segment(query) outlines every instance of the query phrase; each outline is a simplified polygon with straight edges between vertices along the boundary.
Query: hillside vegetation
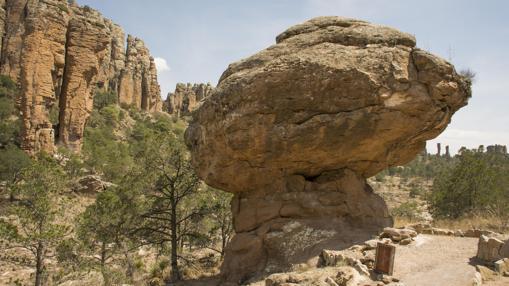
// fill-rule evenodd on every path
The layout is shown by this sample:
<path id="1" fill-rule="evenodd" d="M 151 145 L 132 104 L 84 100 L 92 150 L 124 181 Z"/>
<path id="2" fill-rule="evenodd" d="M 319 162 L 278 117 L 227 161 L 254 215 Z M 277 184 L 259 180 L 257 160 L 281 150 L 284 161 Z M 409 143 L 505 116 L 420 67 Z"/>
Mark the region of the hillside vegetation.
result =
<path id="1" fill-rule="evenodd" d="M 94 109 L 86 125 L 82 154 L 75 154 L 61 147 L 52 157 L 44 153 L 32 158 L 20 149 L 20 123 L 16 84 L 6 77 L 0 77 L 0 170 L 1 190 L 0 213 L 0 234 L 3 249 L 0 259 L 0 268 L 9 270 L 10 274 L 0 277 L 0 284 L 71 285 L 71 281 L 78 281 L 79 285 L 119 285 L 126 283 L 137 285 L 165 285 L 165 281 L 185 279 L 216 274 L 226 245 L 232 236 L 232 221 L 229 203 L 231 195 L 211 188 L 199 181 L 190 164 L 188 152 L 183 143 L 183 135 L 187 123 L 166 113 L 150 114 L 118 104 L 116 93 L 100 91 L 96 93 Z M 421 155 L 406 166 L 390 168 L 371 179 L 376 190 L 386 198 L 394 216 L 407 221 L 436 220 L 467 220 L 471 222 L 473 217 L 493 218 L 488 226 L 506 230 L 509 216 L 509 157 L 503 153 L 486 151 L 480 148 L 475 150 L 462 150 L 454 157 Z"/>

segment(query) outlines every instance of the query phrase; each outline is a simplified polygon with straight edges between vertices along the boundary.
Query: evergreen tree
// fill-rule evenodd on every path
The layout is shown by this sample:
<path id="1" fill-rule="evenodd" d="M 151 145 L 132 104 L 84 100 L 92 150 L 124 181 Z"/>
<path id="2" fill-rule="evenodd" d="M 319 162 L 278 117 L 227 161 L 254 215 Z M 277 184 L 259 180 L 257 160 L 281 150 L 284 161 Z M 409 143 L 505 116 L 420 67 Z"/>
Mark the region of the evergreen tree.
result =
<path id="1" fill-rule="evenodd" d="M 42 155 L 21 173 L 21 179 L 19 183 L 15 185 L 15 190 L 18 200 L 10 206 L 10 213 L 16 216 L 18 221 L 0 220 L 0 237 L 8 241 L 11 247 L 20 247 L 29 250 L 33 255 L 35 267 L 35 286 L 39 286 L 43 284 L 45 269 L 45 261 L 49 253 L 68 232 L 70 230 L 57 220 L 62 211 L 59 207 L 58 197 L 64 189 L 66 184 L 65 175 L 61 167 L 50 158 Z"/>

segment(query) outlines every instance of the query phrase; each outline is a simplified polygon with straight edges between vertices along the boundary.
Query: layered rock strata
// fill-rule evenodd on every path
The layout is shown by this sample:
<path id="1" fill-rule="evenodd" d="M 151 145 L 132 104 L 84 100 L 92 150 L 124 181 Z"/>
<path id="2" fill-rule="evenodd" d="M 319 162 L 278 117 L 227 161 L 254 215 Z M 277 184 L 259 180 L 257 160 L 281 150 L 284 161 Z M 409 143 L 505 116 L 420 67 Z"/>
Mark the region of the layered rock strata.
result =
<path id="1" fill-rule="evenodd" d="M 53 152 L 57 142 L 79 153 L 85 124 L 92 109 L 93 97 L 97 89 L 101 89 L 116 92 L 121 103 L 127 103 L 137 108 L 152 112 L 161 111 L 162 105 L 155 64 L 147 49 L 141 40 L 129 37 L 127 52 L 124 46 L 125 38 L 124 33 L 120 27 L 104 17 L 98 12 L 86 6 L 82 7 L 64 0 L 1 0 L 0 5 L 0 30 L 3 36 L 1 43 L 0 73 L 8 76 L 19 83 L 21 92 L 18 102 L 23 115 L 23 148 L 32 154 L 40 151 Z M 126 78 L 131 78 L 126 82 L 122 80 Z"/>
<path id="2" fill-rule="evenodd" d="M 166 100 L 166 105 L 168 113 L 173 114 L 179 117 L 190 115 L 192 111 L 198 107 L 200 102 L 211 94 L 213 90 L 213 88 L 210 83 L 204 84 L 177 83 L 176 88 L 174 93 L 169 93 Z"/>
<path id="3" fill-rule="evenodd" d="M 128 35 L 125 67 L 120 74 L 119 83 L 119 99 L 121 104 L 125 104 L 137 107 L 149 111 L 161 111 L 162 107 L 162 102 L 160 96 L 160 88 L 157 79 L 157 72 L 154 61 L 145 45 L 143 41 Z M 157 97 L 151 96 L 155 94 L 159 95 Z"/>
<path id="4" fill-rule="evenodd" d="M 287 270 L 300 263 L 310 263 L 309 259 L 318 255 L 322 249 L 341 249 L 355 242 L 369 239 L 371 235 L 392 224 L 386 205 L 380 197 L 373 193 L 365 179 L 389 167 L 407 163 L 424 149 L 426 141 L 439 135 L 446 127 L 455 111 L 465 105 L 470 94 L 470 82 L 457 74 L 450 63 L 416 47 L 415 37 L 391 28 L 358 20 L 335 17 L 320 17 L 290 28 L 276 38 L 276 44 L 242 61 L 231 64 L 223 74 L 217 87 L 194 113 L 194 118 L 186 132 L 186 142 L 191 151 L 193 163 L 199 176 L 212 186 L 235 194 L 232 205 L 236 235 L 228 247 L 222 269 L 225 279 L 231 282 L 240 283 L 260 274 Z"/>

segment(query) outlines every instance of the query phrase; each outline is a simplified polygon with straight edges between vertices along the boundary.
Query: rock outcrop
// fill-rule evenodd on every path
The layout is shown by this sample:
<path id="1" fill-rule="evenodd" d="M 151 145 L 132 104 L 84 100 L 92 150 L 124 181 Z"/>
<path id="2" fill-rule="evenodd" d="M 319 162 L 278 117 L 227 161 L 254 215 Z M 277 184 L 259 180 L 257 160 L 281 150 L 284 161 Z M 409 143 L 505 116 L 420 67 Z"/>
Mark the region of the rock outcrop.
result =
<path id="1" fill-rule="evenodd" d="M 467 104 L 471 84 L 455 72 L 454 67 L 444 60 L 415 47 L 415 37 L 391 28 L 357 20 L 334 17 L 320 17 L 290 28 L 276 38 L 277 44 L 230 66 L 223 74 L 216 89 L 193 114 L 194 118 L 186 132 L 186 142 L 192 153 L 192 160 L 198 175 L 210 185 L 235 194 L 232 205 L 236 235 L 227 249 L 222 271 L 227 281 L 238 283 L 260 274 L 286 270 L 319 254 L 322 249 L 342 249 L 356 241 L 365 241 L 392 222 L 384 202 L 366 182 L 366 178 L 374 175 L 388 167 L 407 163 L 423 150 L 426 141 L 439 135 L 446 127 L 455 111 Z"/>
<path id="2" fill-rule="evenodd" d="M 98 12 L 86 6 L 82 7 L 64 0 L 1 0 L 0 5 L 0 30 L 3 36 L 1 43 L 0 73 L 10 77 L 20 84 L 21 94 L 18 100 L 23 118 L 23 148 L 32 154 L 40 151 L 53 152 L 57 142 L 77 152 L 80 150 L 84 127 L 92 108 L 94 93 L 98 88 L 118 92 L 119 101 L 150 112 L 161 111 L 162 104 L 154 61 L 142 41 L 129 37 L 127 53 L 124 46 L 124 33 L 120 27 L 104 17 Z"/>
<path id="3" fill-rule="evenodd" d="M 191 115 L 189 114 L 198 107 L 200 101 L 204 99 L 212 94 L 213 88 L 210 83 L 204 84 L 177 83 L 176 88 L 174 93 L 169 93 L 166 100 L 167 111 L 171 114 L 173 114 L 179 117 Z"/>
<path id="4" fill-rule="evenodd" d="M 509 258 L 509 244 L 505 245 L 504 241 L 494 237 L 489 237 L 482 234 L 479 239 L 478 246 L 477 258 L 478 258 L 484 261 L 490 262 L 494 262 L 502 258 Z"/>
<path id="5" fill-rule="evenodd" d="M 128 35 L 127 43 L 126 64 L 126 68 L 121 71 L 118 90 L 120 103 L 129 105 L 149 111 L 161 111 L 162 107 L 162 102 L 160 96 L 160 88 L 157 79 L 157 72 L 154 60 L 150 54 L 143 41 Z"/>

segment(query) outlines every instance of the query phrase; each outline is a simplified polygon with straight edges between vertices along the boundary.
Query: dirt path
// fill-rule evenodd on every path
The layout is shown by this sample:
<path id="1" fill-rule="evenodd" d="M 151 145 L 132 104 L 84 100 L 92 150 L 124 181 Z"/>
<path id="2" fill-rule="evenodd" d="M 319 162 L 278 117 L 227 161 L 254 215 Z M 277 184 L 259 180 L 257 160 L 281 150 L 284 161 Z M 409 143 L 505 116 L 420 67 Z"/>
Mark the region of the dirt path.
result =
<path id="1" fill-rule="evenodd" d="M 475 271 L 475 267 L 469 264 L 471 258 L 476 256 L 476 252 L 478 239 L 474 238 L 464 238 L 444 236 L 419 235 L 414 243 L 408 246 L 398 246 L 396 251 L 395 266 L 395 276 L 400 278 L 407 286 L 460 286 L 471 285 L 474 278 Z"/>

